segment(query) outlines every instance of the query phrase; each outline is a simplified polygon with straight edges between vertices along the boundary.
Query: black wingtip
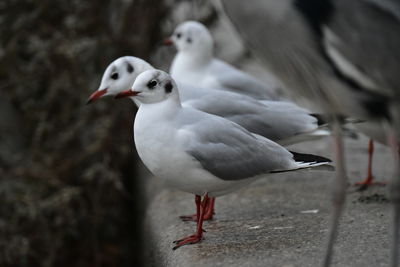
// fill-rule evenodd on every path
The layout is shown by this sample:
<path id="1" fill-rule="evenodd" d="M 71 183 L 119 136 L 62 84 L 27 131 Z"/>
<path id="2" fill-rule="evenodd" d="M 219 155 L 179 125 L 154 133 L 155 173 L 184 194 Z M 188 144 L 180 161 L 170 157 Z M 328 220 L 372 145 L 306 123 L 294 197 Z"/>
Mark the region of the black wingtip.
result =
<path id="1" fill-rule="evenodd" d="M 335 121 L 337 121 L 341 124 L 343 124 L 347 123 L 347 119 L 349 119 L 345 116 L 340 114 L 328 115 L 330 114 L 325 114 L 311 113 L 309 115 L 317 119 L 317 122 L 318 126 L 328 125 L 331 123 Z"/>
<path id="2" fill-rule="evenodd" d="M 311 116 L 317 119 L 317 124 L 318 126 L 325 125 L 329 122 L 328 121 L 326 117 L 327 116 L 325 116 L 321 114 L 311 113 L 313 114 L 308 114 Z"/>
<path id="3" fill-rule="evenodd" d="M 322 162 L 331 162 L 333 161 L 329 159 L 324 157 L 310 154 L 298 153 L 299 152 L 288 151 L 293 154 L 293 157 L 295 161 L 302 162 L 313 162 L 317 163 Z"/>

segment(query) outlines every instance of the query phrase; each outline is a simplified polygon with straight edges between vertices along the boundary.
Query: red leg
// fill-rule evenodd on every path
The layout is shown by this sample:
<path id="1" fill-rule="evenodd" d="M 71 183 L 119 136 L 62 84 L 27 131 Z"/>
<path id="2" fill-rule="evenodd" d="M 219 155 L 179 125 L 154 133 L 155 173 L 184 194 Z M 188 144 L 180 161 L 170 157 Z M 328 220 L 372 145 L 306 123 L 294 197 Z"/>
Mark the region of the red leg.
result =
<path id="1" fill-rule="evenodd" d="M 194 244 L 200 242 L 203 238 L 203 227 L 202 229 L 205 213 L 210 201 L 210 199 L 207 194 L 204 197 L 203 201 L 201 203 L 199 211 L 199 217 L 198 215 L 199 220 L 197 222 L 197 229 L 195 234 L 186 237 L 175 241 L 176 245 L 173 249 L 174 250 L 184 245 L 190 244 Z M 197 202 L 197 197 L 201 197 L 196 195 L 196 200 Z"/>
<path id="2" fill-rule="evenodd" d="M 197 220 L 200 210 L 201 200 L 201 196 L 197 195 L 195 195 L 196 212 L 197 213 L 192 215 L 188 215 L 180 216 L 180 218 L 184 221 L 193 221 L 197 222 Z"/>
<path id="3" fill-rule="evenodd" d="M 361 185 L 362 187 L 366 187 L 372 184 L 373 179 L 372 170 L 372 161 L 374 149 L 374 146 L 373 139 L 371 139 L 369 140 L 368 157 L 368 167 L 367 176 L 363 181 L 355 183 L 357 184 L 355 185 Z"/>
<path id="4" fill-rule="evenodd" d="M 215 203 L 215 198 L 209 198 L 210 200 L 208 206 L 207 206 L 205 215 L 204 220 L 212 220 L 215 213 L 214 207 Z M 190 215 L 186 215 L 180 216 L 178 217 L 183 221 L 192 221 L 197 222 L 197 214 Z"/>
<path id="5" fill-rule="evenodd" d="M 368 157 L 368 165 L 367 176 L 363 181 L 355 183 L 357 184 L 355 185 L 361 185 L 360 190 L 364 190 L 369 186 L 373 184 L 375 184 L 373 181 L 374 178 L 372 172 L 372 168 L 374 148 L 374 143 L 373 139 L 371 139 L 369 140 Z M 385 183 L 375 183 L 377 184 L 383 184 Z"/>
<path id="6" fill-rule="evenodd" d="M 205 217 L 204 215 L 204 220 L 212 220 L 213 218 L 214 213 L 215 215 L 215 208 L 214 210 L 215 202 L 215 196 L 214 198 L 210 198 L 209 204 L 206 210 Z"/>

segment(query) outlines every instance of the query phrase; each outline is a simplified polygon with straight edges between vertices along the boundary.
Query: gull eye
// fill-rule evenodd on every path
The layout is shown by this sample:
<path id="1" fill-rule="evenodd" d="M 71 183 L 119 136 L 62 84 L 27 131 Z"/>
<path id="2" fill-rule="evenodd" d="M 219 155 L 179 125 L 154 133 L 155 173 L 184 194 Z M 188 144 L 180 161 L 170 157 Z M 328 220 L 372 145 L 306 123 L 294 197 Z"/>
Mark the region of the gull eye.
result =
<path id="1" fill-rule="evenodd" d="M 157 84 L 157 81 L 155 80 L 150 80 L 152 81 L 148 82 L 147 86 L 149 89 L 153 89 Z"/>
<path id="2" fill-rule="evenodd" d="M 110 79 L 117 80 L 119 78 L 119 74 L 116 72 L 114 73 L 110 76 L 112 78 Z"/>
<path id="3" fill-rule="evenodd" d="M 177 33 L 176 36 L 179 40 L 180 39 L 182 35 L 181 33 Z"/>
<path id="4" fill-rule="evenodd" d="M 187 38 L 187 43 L 192 43 L 192 39 L 191 38 Z"/>

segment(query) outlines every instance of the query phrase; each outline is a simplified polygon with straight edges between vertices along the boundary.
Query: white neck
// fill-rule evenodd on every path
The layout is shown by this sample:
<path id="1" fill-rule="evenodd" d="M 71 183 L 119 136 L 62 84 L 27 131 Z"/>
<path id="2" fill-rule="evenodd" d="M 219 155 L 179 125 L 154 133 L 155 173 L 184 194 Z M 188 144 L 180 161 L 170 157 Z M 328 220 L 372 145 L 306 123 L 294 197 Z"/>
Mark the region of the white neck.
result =
<path id="1" fill-rule="evenodd" d="M 145 112 L 148 114 L 155 114 L 155 116 L 163 117 L 167 117 L 174 114 L 176 112 L 182 108 L 178 92 L 175 89 L 175 92 L 172 92 L 170 96 L 164 100 L 159 102 L 151 103 L 141 103 L 140 107 L 139 108 L 139 112 Z"/>
<path id="2" fill-rule="evenodd" d="M 172 98 L 169 98 L 161 102 L 153 103 L 147 103 L 149 104 L 142 103 L 139 108 L 135 118 L 134 127 L 135 143 L 140 136 L 147 136 L 147 138 L 151 138 L 146 135 L 155 135 L 160 134 L 157 132 L 158 127 L 169 127 L 167 123 L 173 120 L 182 109 L 181 103 Z"/>
<path id="3" fill-rule="evenodd" d="M 188 70 L 200 70 L 206 67 L 210 63 L 213 58 L 212 50 L 208 52 L 204 50 L 197 53 L 192 51 L 188 52 L 189 51 L 181 51 L 176 54 L 170 68 L 170 72 L 172 76 L 179 75 L 186 72 Z"/>

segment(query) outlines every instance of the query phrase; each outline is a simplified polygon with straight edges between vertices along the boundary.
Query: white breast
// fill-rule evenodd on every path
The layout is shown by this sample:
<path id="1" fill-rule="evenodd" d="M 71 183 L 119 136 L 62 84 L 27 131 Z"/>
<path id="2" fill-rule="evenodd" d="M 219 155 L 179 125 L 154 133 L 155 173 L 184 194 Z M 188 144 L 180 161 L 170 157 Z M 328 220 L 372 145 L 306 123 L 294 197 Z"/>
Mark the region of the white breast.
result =
<path id="1" fill-rule="evenodd" d="M 202 168 L 201 165 L 188 154 L 177 139 L 177 130 L 174 126 L 174 122 L 158 120 L 156 112 L 152 112 L 143 117 L 143 106 L 140 107 L 135 120 L 134 134 L 136 149 L 141 159 L 148 169 L 156 176 L 164 180 L 166 184 L 179 190 L 199 195 L 203 195 L 207 193 L 211 196 L 219 196 L 233 191 L 251 182 L 252 178 L 239 181 L 226 181 L 219 179 Z"/>

